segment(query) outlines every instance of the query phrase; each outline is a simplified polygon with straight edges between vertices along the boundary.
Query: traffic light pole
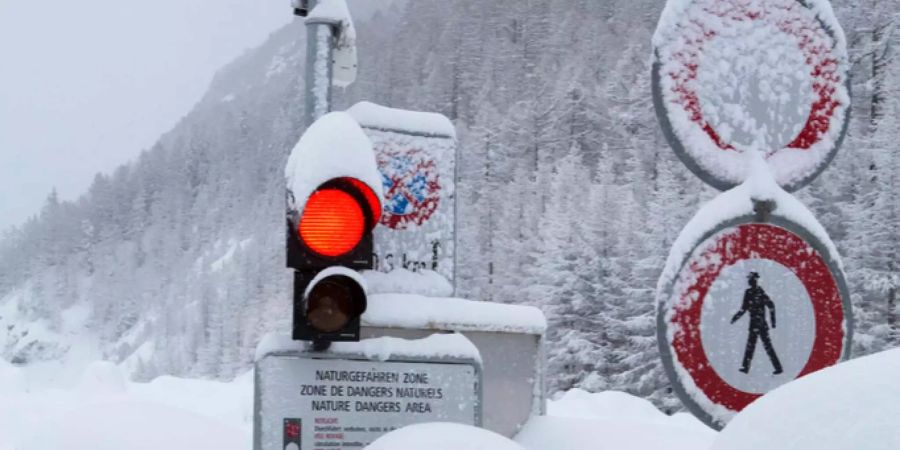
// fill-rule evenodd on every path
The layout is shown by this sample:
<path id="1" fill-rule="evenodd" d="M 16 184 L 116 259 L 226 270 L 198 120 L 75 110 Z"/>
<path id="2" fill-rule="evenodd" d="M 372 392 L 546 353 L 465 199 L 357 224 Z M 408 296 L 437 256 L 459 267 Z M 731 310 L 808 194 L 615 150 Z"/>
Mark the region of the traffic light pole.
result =
<path id="1" fill-rule="evenodd" d="M 333 24 L 319 21 L 306 20 L 307 42 L 305 73 L 305 101 L 304 122 L 307 129 L 317 120 L 326 114 L 331 110 L 331 104 L 335 31 Z M 301 2 L 303 9 L 295 9 L 295 14 L 304 17 L 318 4 L 320 0 L 308 0 Z M 330 346 L 330 341 L 312 341 L 311 351 L 318 352 L 327 350 Z M 295 305 L 294 318 L 295 327 L 298 320 L 305 320 L 298 317 Z M 297 279 L 304 277 L 299 273 L 294 273 L 296 291 Z"/>
<path id="2" fill-rule="evenodd" d="M 333 73 L 333 56 L 335 40 L 335 31 L 334 24 L 323 22 L 306 20 L 307 34 L 307 52 L 305 86 L 305 122 L 306 128 L 331 110 L 332 81 Z M 311 10 L 318 4 L 319 0 L 309 0 L 309 10 Z"/>

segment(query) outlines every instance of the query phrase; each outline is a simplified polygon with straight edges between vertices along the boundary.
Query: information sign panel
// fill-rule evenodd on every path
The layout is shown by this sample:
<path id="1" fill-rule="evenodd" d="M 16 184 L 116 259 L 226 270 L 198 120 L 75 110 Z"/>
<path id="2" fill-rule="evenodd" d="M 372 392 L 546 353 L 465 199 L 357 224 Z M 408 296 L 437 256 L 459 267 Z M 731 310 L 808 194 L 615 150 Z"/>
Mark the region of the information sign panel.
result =
<path id="1" fill-rule="evenodd" d="M 799 189 L 817 176 L 834 157 L 846 133 L 850 103 L 848 77 L 849 66 L 844 36 L 827 0 L 688 0 L 668 3 L 654 36 L 653 95 L 658 117 L 668 141 L 683 162 L 704 181 L 723 191 L 744 182 L 747 166 L 741 152 L 762 151 L 777 181 L 787 191 Z"/>
<path id="2" fill-rule="evenodd" d="M 255 440 L 257 450 L 282 450 L 286 449 L 327 450 L 338 448 L 363 448 L 385 433 L 410 424 L 440 421 L 480 426 L 480 372 L 476 363 L 463 361 L 436 361 L 430 362 L 357 360 L 313 357 L 308 355 L 270 355 L 257 362 Z"/>
<path id="3" fill-rule="evenodd" d="M 662 282 L 658 297 L 658 338 L 663 361 L 677 394 L 692 412 L 711 426 L 719 428 L 734 414 L 770 390 L 797 378 L 837 363 L 848 355 L 852 324 L 848 293 L 841 269 L 827 247 L 802 226 L 778 216 L 761 223 L 753 215 L 724 222 L 704 236 L 683 259 L 675 276 Z"/>
<path id="4" fill-rule="evenodd" d="M 447 118 L 440 114 L 400 110 L 363 102 L 347 110 L 360 124 L 372 142 L 382 180 L 384 196 L 381 224 L 374 230 L 375 269 L 384 272 L 402 268 L 413 271 L 432 270 L 440 274 L 453 283 L 455 277 L 456 175 L 457 143 L 453 126 Z"/>

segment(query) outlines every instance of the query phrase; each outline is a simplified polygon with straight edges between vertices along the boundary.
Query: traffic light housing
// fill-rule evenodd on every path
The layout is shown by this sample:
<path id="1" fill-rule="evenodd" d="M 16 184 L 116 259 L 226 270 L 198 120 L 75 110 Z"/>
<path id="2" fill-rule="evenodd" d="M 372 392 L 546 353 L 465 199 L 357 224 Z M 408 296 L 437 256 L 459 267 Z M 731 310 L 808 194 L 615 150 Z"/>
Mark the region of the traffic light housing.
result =
<path id="1" fill-rule="evenodd" d="M 357 271 L 372 269 L 374 260 L 372 230 L 380 220 L 382 208 L 382 181 L 371 142 L 356 120 L 346 112 L 330 112 L 319 118 L 308 127 L 289 155 L 285 169 L 286 197 L 286 266 L 293 270 L 294 283 L 293 298 L 293 340 L 313 341 L 313 350 L 325 349 L 330 342 L 359 340 L 360 317 L 367 307 L 365 280 Z"/>
<path id="2" fill-rule="evenodd" d="M 293 339 L 322 343 L 359 340 L 360 317 L 366 308 L 367 301 L 364 281 L 356 271 L 373 269 L 372 230 L 380 218 L 381 203 L 373 189 L 358 179 L 350 177 L 329 179 L 313 191 L 306 200 L 302 210 L 289 212 L 287 223 L 287 266 L 294 269 L 293 320 Z"/>

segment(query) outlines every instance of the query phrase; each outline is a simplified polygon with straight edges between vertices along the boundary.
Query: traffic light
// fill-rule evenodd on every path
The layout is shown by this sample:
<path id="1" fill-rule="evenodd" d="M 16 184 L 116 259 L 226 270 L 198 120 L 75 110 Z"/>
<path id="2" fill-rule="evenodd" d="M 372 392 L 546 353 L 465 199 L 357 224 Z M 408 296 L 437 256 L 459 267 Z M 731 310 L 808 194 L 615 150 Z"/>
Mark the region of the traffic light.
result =
<path id="1" fill-rule="evenodd" d="M 301 139 L 291 156 L 286 173 L 288 179 L 286 235 L 287 266 L 294 270 L 293 309 L 293 339 L 311 341 L 320 348 L 332 341 L 359 341 L 360 318 L 367 305 L 365 282 L 357 271 L 373 269 L 373 245 L 372 230 L 379 221 L 382 209 L 379 178 L 371 145 L 356 122 L 341 113 L 331 113 L 313 124 Z"/>

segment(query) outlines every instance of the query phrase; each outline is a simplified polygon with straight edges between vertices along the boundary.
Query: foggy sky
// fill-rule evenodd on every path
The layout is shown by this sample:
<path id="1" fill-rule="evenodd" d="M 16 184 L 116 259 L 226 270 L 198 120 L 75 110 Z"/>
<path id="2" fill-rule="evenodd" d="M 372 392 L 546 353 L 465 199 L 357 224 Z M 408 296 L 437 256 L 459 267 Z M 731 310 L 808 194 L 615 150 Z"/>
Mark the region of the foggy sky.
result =
<path id="1" fill-rule="evenodd" d="M 143 2 L 114 0 L 0 0 L 0 230 L 21 223 L 29 216 L 37 213 L 53 186 L 63 199 L 73 199 L 84 192 L 97 171 L 108 172 L 133 158 L 175 124 L 199 100 L 216 70 L 251 47 L 261 44 L 269 33 L 292 20 L 289 0 L 156 0 Z"/>

